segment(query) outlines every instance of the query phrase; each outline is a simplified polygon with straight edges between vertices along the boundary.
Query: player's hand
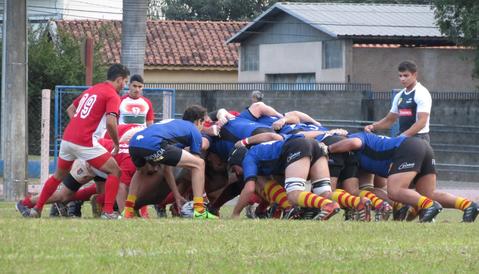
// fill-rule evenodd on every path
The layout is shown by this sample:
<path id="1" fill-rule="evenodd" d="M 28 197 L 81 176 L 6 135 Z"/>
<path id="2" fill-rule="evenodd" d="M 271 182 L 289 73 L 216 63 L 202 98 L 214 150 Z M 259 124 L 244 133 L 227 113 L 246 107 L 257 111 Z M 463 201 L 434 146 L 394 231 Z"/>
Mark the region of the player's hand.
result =
<path id="1" fill-rule="evenodd" d="M 182 207 L 187 201 L 183 196 L 179 195 L 178 197 L 175 197 L 175 200 L 177 207 L 181 209 Z"/>
<path id="2" fill-rule="evenodd" d="M 114 144 L 114 147 L 111 153 L 112 156 L 114 156 L 118 154 L 119 150 L 119 145 Z"/>
<path id="3" fill-rule="evenodd" d="M 228 119 L 226 116 L 221 117 L 218 121 L 217 124 L 220 128 L 227 124 L 229 120 Z"/>
<path id="4" fill-rule="evenodd" d="M 274 130 L 279 130 L 283 127 L 286 122 L 287 121 L 283 118 L 282 118 L 278 120 L 273 123 L 272 126 Z"/>
<path id="5" fill-rule="evenodd" d="M 371 125 L 367 125 L 364 127 L 364 131 L 370 133 L 374 130 L 374 128 L 373 124 L 369 124 Z"/>
<path id="6" fill-rule="evenodd" d="M 348 131 L 344 129 L 338 128 L 337 129 L 333 129 L 328 131 L 328 133 L 344 136 L 348 135 Z"/>
<path id="7" fill-rule="evenodd" d="M 329 153 L 328 146 L 322 142 L 319 142 L 318 145 L 322 152 L 322 155 L 327 156 Z"/>

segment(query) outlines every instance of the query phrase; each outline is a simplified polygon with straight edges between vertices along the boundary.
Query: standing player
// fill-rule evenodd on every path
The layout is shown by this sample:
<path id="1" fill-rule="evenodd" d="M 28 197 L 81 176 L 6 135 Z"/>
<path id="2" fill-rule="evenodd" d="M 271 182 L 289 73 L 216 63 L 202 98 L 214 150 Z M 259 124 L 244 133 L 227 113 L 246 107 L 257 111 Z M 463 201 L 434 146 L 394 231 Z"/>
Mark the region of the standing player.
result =
<path id="1" fill-rule="evenodd" d="M 35 206 L 31 210 L 29 216 L 35 218 L 39 218 L 44 205 L 48 199 L 56 190 L 59 185 L 68 174 L 75 159 L 86 160 L 91 166 L 108 174 L 105 186 L 105 202 L 101 217 L 107 219 L 117 219 L 119 215 L 113 208 L 119 185 L 120 169 L 112 156 L 97 140 L 102 135 L 100 131 L 105 123 L 108 132 L 114 144 L 113 155 L 119 151 L 119 141 L 117 129 L 117 120 L 120 101 L 119 93 L 128 81 L 129 71 L 126 67 L 120 64 L 113 64 L 107 72 L 107 81 L 97 84 L 86 90 L 78 97 L 74 101 L 67 109 L 70 120 L 64 132 L 60 147 L 57 169 L 54 174 L 46 182 Z"/>
<path id="2" fill-rule="evenodd" d="M 381 120 L 370 125 L 365 126 L 364 130 L 367 132 L 383 129 L 388 129 L 399 119 L 400 134 L 407 137 L 416 136 L 430 142 L 429 129 L 429 124 L 432 102 L 431 95 L 427 89 L 417 81 L 417 67 L 415 63 L 411 61 L 403 61 L 398 67 L 400 83 L 405 87 L 394 98 L 390 112 Z"/>
<path id="3" fill-rule="evenodd" d="M 144 81 L 141 75 L 136 74 L 130 77 L 130 81 L 128 94 L 121 97 L 121 101 L 119 110 L 120 114 L 119 120 L 119 124 L 139 124 L 149 126 L 154 123 L 154 113 L 151 101 L 147 98 L 142 95 L 142 91 L 144 86 Z"/>

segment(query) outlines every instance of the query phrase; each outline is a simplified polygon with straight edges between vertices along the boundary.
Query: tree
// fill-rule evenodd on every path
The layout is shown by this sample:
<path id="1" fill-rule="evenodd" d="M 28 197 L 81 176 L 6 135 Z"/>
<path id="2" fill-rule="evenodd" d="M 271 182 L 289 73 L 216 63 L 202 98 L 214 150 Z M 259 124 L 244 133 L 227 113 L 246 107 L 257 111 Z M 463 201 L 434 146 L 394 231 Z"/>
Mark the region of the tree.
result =
<path id="1" fill-rule="evenodd" d="M 29 47 L 28 52 L 28 103 L 29 113 L 28 117 L 29 151 L 30 154 L 39 154 L 40 147 L 41 103 L 41 89 L 54 89 L 56 85 L 84 85 L 85 77 L 85 68 L 81 56 L 81 41 L 76 40 L 69 34 L 60 32 L 54 42 L 51 36 L 46 25 L 34 29 L 30 28 L 28 36 L 28 43 Z M 96 45 L 94 51 L 94 68 L 93 83 L 104 81 L 106 78 L 106 65 L 102 63 L 102 59 L 100 56 L 100 45 Z M 50 131 L 53 132 L 53 126 Z M 54 95 L 52 92 L 52 100 Z"/>
<path id="2" fill-rule="evenodd" d="M 474 47 L 476 50 L 475 67 L 473 73 L 473 77 L 479 77 L 479 2 L 466 0 L 434 0 L 435 14 L 436 19 L 441 32 L 449 37 L 457 44 Z"/>

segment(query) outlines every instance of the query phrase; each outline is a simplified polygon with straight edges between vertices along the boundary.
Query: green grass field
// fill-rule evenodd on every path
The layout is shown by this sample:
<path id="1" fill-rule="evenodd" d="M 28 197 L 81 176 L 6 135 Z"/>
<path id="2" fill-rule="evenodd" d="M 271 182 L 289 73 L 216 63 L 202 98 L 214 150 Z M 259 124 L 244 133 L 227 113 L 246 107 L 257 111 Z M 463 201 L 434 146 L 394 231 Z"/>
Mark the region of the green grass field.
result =
<path id="1" fill-rule="evenodd" d="M 197 273 L 329 273 L 333 272 L 382 273 L 479 273 L 479 224 L 460 224 L 461 213 L 454 211 L 443 211 L 435 223 L 425 224 L 400 222 L 364 223 L 343 222 L 339 215 L 327 222 L 267 220 L 234 220 L 202 221 L 171 218 L 165 219 L 108 221 L 88 218 L 78 219 L 23 219 L 14 209 L 13 203 L 0 202 L 0 273 Z M 88 207 L 84 207 L 84 211 L 88 217 Z M 229 207 L 222 214 L 228 214 Z M 48 215 L 48 207 L 43 214 Z"/>

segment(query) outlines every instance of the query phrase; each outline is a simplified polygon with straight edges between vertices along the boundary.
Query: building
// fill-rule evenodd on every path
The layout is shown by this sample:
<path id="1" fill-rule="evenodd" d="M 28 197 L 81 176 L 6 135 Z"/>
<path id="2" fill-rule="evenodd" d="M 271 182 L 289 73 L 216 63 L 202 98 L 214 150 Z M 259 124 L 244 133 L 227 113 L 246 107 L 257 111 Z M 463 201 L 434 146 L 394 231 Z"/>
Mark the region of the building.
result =
<path id="1" fill-rule="evenodd" d="M 180 21 L 164 20 L 148 20 L 146 30 L 147 34 L 145 56 L 145 67 L 144 76 L 146 82 L 164 82 L 187 83 L 214 82 L 237 82 L 238 78 L 238 45 L 233 43 L 225 44 L 226 40 L 245 26 L 245 22 Z M 66 32 L 81 40 L 87 36 L 94 37 L 95 43 L 101 43 L 103 61 L 108 64 L 120 63 L 121 43 L 121 21 L 105 20 L 60 20 L 51 22 L 50 29 L 53 35 L 58 32 Z"/>
<path id="2" fill-rule="evenodd" d="M 450 42 L 439 30 L 435 23 L 434 14 L 431 6 L 421 5 L 315 3 L 277 3 L 229 39 L 227 43 L 240 43 L 239 82 L 292 82 L 303 83 L 326 82 L 344 82 L 371 83 L 374 91 L 388 91 L 398 86 L 397 65 L 405 59 L 415 60 L 420 70 L 419 80 L 432 91 L 464 91 L 475 90 L 479 82 L 472 78 L 475 54 L 473 49 L 457 46 Z"/>
<path id="3" fill-rule="evenodd" d="M 101 0 L 103 1 L 92 0 L 27 0 L 27 7 L 28 17 L 31 22 L 44 22 L 52 19 L 55 20 L 64 20 L 83 19 L 96 20 L 101 19 L 118 20 L 122 20 L 122 1 L 116 0 Z M 0 0 L 0 17 L 3 17 L 3 12 L 5 0 Z"/>

